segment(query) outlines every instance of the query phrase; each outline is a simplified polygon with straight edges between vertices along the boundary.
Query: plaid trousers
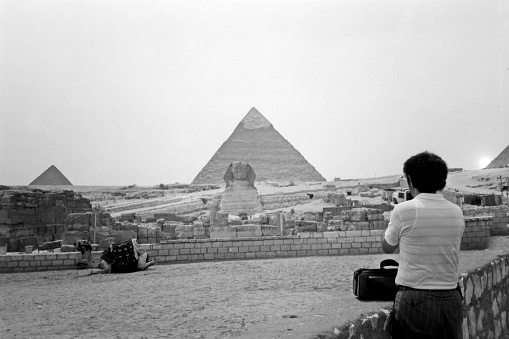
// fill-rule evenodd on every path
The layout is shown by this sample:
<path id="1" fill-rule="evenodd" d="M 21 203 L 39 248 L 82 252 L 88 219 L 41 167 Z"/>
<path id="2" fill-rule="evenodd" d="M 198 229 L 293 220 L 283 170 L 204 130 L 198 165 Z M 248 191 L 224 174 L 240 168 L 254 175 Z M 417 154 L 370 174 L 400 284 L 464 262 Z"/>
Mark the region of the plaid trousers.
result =
<path id="1" fill-rule="evenodd" d="M 449 291 L 409 290 L 399 290 L 396 296 L 394 304 L 392 324 L 392 338 L 397 339 L 435 339 L 439 338 L 448 339 L 462 339 L 462 299 L 459 292 L 455 290 Z"/>

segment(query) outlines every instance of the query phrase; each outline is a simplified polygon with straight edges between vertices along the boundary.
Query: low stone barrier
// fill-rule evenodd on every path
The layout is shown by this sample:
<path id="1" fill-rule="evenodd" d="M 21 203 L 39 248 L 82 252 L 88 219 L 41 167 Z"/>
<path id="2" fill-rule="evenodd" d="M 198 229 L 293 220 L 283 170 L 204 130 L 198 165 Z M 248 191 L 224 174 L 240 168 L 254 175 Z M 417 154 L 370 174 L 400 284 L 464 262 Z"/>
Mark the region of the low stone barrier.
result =
<path id="1" fill-rule="evenodd" d="M 486 265 L 460 277 L 460 286 L 464 297 L 463 304 L 463 338 L 507 338 L 509 318 L 509 254 L 506 254 Z M 335 329 L 335 333 L 325 334 L 320 338 L 356 339 L 365 338 L 372 338 L 387 339 L 391 338 L 390 309 L 383 309 L 371 315 L 361 318 L 350 324 L 347 324 L 340 329 Z"/>
<path id="2" fill-rule="evenodd" d="M 296 235 L 280 236 L 263 236 L 267 232 L 275 232 L 275 226 L 249 225 L 234 227 L 221 227 L 214 230 L 223 234 L 235 234 L 235 238 L 218 238 L 218 233 L 209 235 L 217 238 L 196 239 L 195 236 L 206 236 L 206 227 L 202 226 L 201 221 L 191 225 L 183 225 L 175 226 L 175 232 L 183 239 L 173 240 L 161 240 L 160 244 L 141 244 L 146 239 L 160 239 L 161 235 L 160 229 L 156 227 L 137 226 L 138 235 L 145 234 L 140 238 L 141 247 L 145 250 L 160 263 L 166 263 L 207 260 L 242 259 L 328 255 L 344 255 L 382 253 L 380 245 L 382 230 L 367 230 L 312 232 L 304 232 Z M 69 261 L 64 265 L 59 260 L 72 260 L 64 256 L 71 254 L 59 253 L 53 254 L 29 254 L 0 256 L 0 273 L 34 271 L 31 267 L 41 267 L 34 270 L 54 270 L 75 268 Z M 487 246 L 492 218 L 488 216 L 468 218 L 464 219 L 466 226 L 461 245 L 461 250 L 485 249 Z M 26 256 L 39 256 L 50 255 L 50 259 L 30 259 Z M 24 263 L 32 260 L 41 261 L 38 266 Z M 261 234 L 262 236 L 246 237 L 244 234 Z M 65 255 L 59 259 L 53 259 L 53 255 Z M 184 239 L 187 233 L 189 239 Z"/>
<path id="3" fill-rule="evenodd" d="M 492 225 L 490 229 L 490 235 L 494 236 L 499 235 L 509 235 L 509 206 L 490 206 L 488 207 L 474 207 L 464 208 L 463 211 L 465 218 L 471 217 L 486 216 L 492 216 Z"/>
<path id="4" fill-rule="evenodd" d="M 0 256 L 0 273 L 26 272 L 56 270 L 63 270 L 76 269 L 76 264 L 82 261 L 82 256 L 80 252 L 70 252 L 66 253 L 37 253 L 27 254 L 5 255 Z"/>

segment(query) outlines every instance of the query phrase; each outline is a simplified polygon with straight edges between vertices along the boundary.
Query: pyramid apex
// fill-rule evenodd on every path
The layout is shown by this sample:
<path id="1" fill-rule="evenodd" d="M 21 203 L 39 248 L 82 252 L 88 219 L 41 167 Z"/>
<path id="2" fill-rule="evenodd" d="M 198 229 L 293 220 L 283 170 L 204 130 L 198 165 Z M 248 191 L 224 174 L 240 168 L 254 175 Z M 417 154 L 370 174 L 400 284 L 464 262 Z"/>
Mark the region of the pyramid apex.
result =
<path id="1" fill-rule="evenodd" d="M 273 125 L 254 107 L 253 106 L 250 110 L 243 119 L 242 118 L 241 124 L 243 124 L 245 129 L 252 129 L 267 128 Z"/>

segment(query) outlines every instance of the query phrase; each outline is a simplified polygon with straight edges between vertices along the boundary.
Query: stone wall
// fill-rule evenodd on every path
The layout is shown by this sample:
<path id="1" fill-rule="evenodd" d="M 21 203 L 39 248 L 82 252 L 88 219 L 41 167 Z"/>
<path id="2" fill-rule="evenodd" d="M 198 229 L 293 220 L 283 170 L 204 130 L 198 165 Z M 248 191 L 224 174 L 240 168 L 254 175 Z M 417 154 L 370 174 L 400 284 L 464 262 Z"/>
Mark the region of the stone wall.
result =
<path id="1" fill-rule="evenodd" d="M 460 286 L 464 297 L 463 304 L 463 338 L 492 338 L 496 339 L 507 338 L 509 318 L 509 254 L 506 254 L 486 265 L 460 277 Z M 323 338 L 330 338 L 347 339 L 374 338 L 387 339 L 391 338 L 390 331 L 390 309 L 383 309 L 373 314 L 359 319 L 353 323 L 348 324 L 328 335 L 323 334 Z"/>
<path id="2" fill-rule="evenodd" d="M 265 210 L 273 210 L 293 206 L 300 204 L 304 204 L 309 202 L 310 198 L 307 194 L 297 194 L 293 195 L 270 195 L 260 196 L 261 202 Z"/>
<path id="3" fill-rule="evenodd" d="M 491 206 L 489 207 L 475 207 L 463 208 L 463 212 L 466 217 L 486 216 L 490 216 L 493 218 L 492 223 L 490 230 L 490 235 L 494 236 L 497 235 L 509 235 L 509 206 Z"/>
<path id="4" fill-rule="evenodd" d="M 32 245 L 34 249 L 44 242 L 57 240 L 61 240 L 64 230 L 64 221 L 70 213 L 85 212 L 92 210 L 89 199 L 82 198 L 81 194 L 71 191 L 53 192 L 27 188 L 22 190 L 12 190 L 0 191 L 1 204 L 0 205 L 0 245 L 7 245 L 7 252 L 24 251 L 24 245 Z"/>

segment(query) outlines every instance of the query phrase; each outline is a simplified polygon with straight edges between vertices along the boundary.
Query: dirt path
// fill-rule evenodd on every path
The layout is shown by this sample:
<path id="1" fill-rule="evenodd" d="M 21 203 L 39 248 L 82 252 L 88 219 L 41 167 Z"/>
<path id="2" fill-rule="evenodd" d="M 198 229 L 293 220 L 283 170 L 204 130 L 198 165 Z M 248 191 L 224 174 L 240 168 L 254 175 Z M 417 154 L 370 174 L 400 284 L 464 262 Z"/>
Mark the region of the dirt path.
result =
<path id="1" fill-rule="evenodd" d="M 352 296 L 352 272 L 359 267 L 377 267 L 381 259 L 396 258 L 394 254 L 364 256 L 315 257 L 240 261 L 208 262 L 154 266 L 147 271 L 128 274 L 84 276 L 85 271 L 61 271 L 6 274 L 0 275 L 0 338 L 222 338 L 229 337 L 252 338 L 308 338 L 357 318 L 362 314 L 368 314 L 391 303 L 360 302 Z M 505 237 L 492 238 L 489 250 L 461 252 L 461 271 L 465 272 L 485 264 L 500 254 L 509 252 L 509 239 Z"/>

